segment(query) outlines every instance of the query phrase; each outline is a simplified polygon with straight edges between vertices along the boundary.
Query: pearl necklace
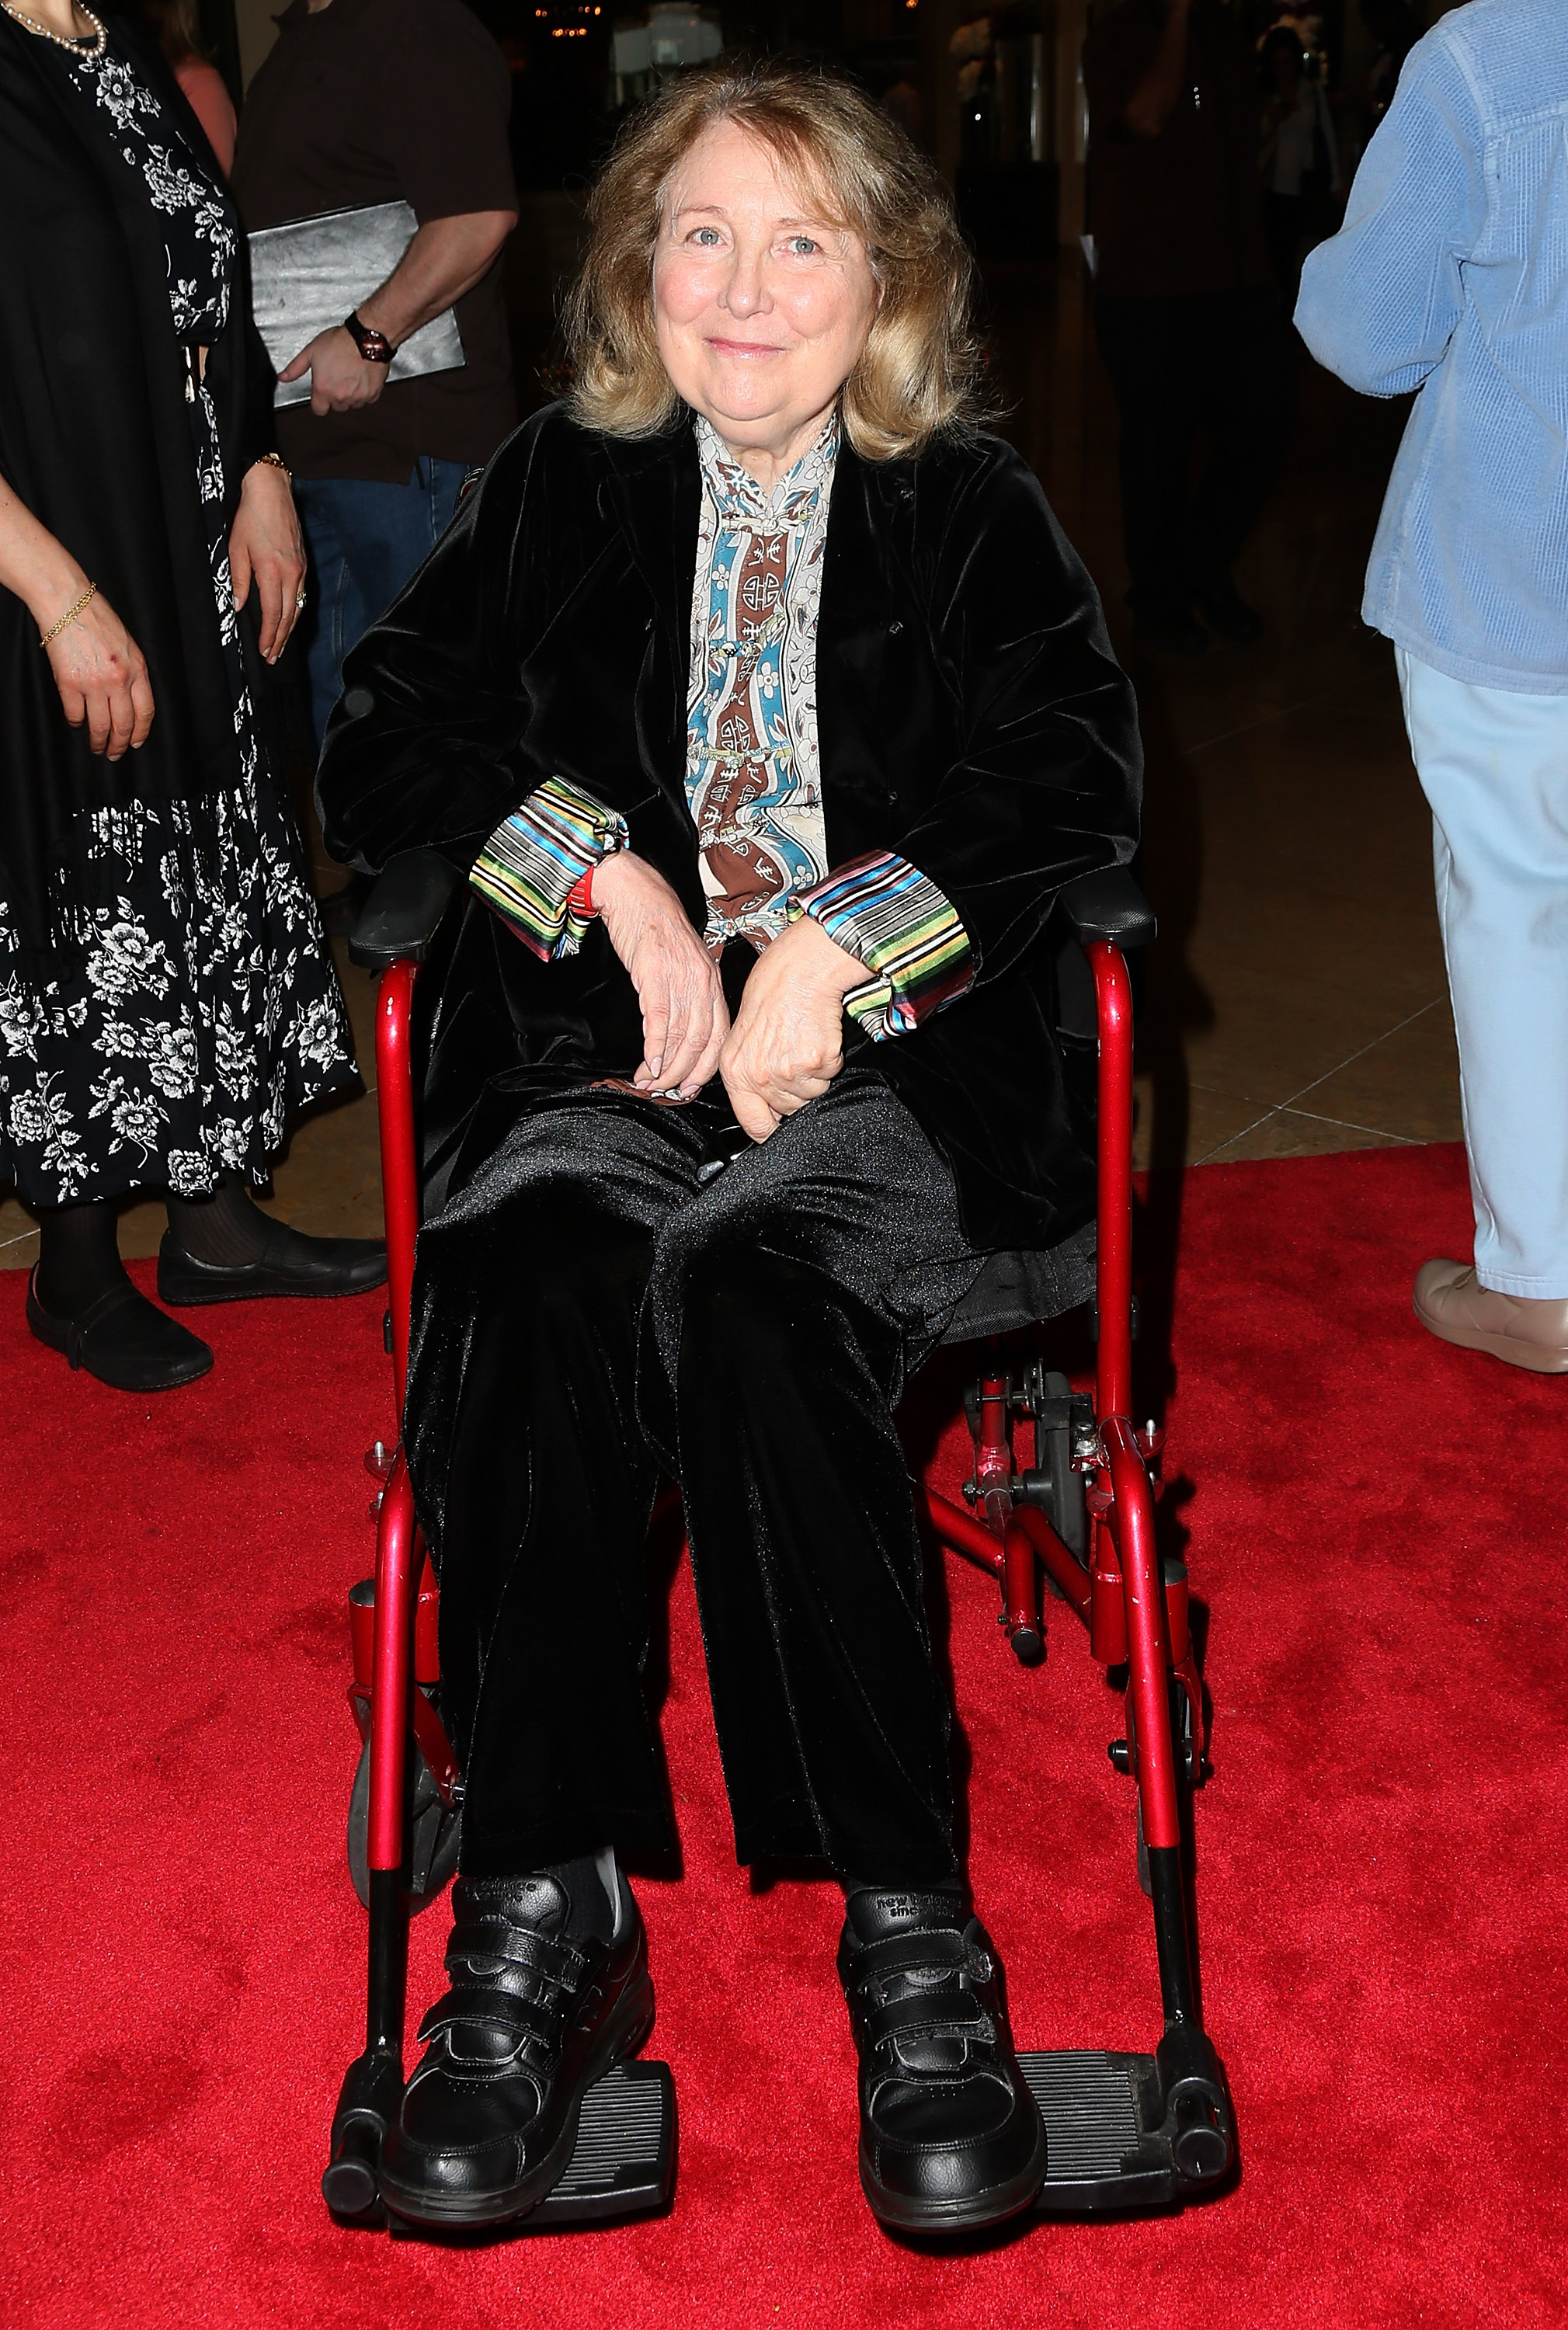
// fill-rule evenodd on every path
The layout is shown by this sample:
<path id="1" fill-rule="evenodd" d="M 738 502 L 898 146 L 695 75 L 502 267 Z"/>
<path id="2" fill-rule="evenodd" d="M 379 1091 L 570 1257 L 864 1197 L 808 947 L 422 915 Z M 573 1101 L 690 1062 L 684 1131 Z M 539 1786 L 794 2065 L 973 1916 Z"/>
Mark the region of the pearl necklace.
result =
<path id="1" fill-rule="evenodd" d="M 93 28 L 91 47 L 83 44 L 87 36 L 67 38 L 38 22 L 24 12 L 11 5 L 9 0 L 0 0 L 0 6 L 5 14 L 34 35 L 61 47 L 75 56 L 97 59 L 103 55 L 107 43 L 107 28 L 104 23 L 78 0 L 80 11 Z"/>

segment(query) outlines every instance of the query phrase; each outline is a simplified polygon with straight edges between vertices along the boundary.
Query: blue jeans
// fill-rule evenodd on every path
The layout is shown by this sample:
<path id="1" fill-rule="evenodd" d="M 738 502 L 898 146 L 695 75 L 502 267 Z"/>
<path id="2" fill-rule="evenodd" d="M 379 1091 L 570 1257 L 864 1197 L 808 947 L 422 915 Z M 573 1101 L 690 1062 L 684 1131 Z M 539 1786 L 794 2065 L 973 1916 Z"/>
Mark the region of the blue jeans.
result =
<path id="1" fill-rule="evenodd" d="M 420 456 L 404 486 L 356 478 L 295 479 L 294 491 L 309 553 L 311 596 L 307 648 L 313 724 L 317 749 L 341 687 L 342 660 L 372 623 L 382 616 L 431 550 L 451 520 L 466 470 L 464 464 Z"/>

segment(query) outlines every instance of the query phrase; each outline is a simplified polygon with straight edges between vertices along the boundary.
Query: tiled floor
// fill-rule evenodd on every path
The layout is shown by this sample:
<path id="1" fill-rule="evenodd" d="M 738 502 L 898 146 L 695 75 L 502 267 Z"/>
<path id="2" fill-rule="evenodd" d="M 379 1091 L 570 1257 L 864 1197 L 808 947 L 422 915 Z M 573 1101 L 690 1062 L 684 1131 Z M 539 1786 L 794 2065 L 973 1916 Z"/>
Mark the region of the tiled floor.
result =
<path id="1" fill-rule="evenodd" d="M 1459 1138 L 1457 1064 L 1431 889 L 1431 828 L 1406 747 L 1391 649 L 1358 620 L 1363 570 L 1404 408 L 1361 401 L 1302 360 L 1303 399 L 1283 476 L 1237 575 L 1268 620 L 1264 645 L 1250 652 L 1219 645 L 1194 664 L 1152 659 L 1137 648 L 1122 601 L 1113 412 L 1087 336 L 1080 289 L 1068 279 L 1045 301 L 1027 281 L 996 288 L 998 372 L 1015 403 L 1011 427 L 1101 586 L 1117 646 L 1137 682 L 1148 760 L 1144 881 L 1161 921 L 1139 1034 L 1139 1162 L 1196 1162 Z"/>
<path id="2" fill-rule="evenodd" d="M 1265 644 L 1252 652 L 1220 647 L 1194 665 L 1152 661 L 1136 649 L 1122 603 L 1113 409 L 1091 346 L 1077 279 L 1023 276 L 994 284 L 994 343 L 1006 426 L 1035 468 L 1105 595 L 1113 634 L 1138 688 L 1148 758 L 1145 882 L 1161 920 L 1140 1029 L 1139 1163 L 1274 1157 L 1460 1137 L 1457 1068 L 1431 889 L 1430 826 L 1406 750 L 1390 649 L 1358 622 L 1361 576 L 1403 408 L 1368 405 L 1303 363 L 1303 402 L 1283 479 L 1238 573 L 1269 623 Z M 297 1127 L 276 1173 L 272 1208 L 308 1231 L 370 1233 L 378 1226 L 379 1189 L 373 1100 L 369 1094 L 321 1110 Z M 0 1202 L 0 1267 L 34 1259 L 37 1233 L 14 1198 Z M 161 1205 L 140 1202 L 122 1215 L 121 1246 L 128 1255 L 154 1252 L 164 1224 Z M 369 1066 L 372 991 L 335 941 L 361 1049 Z M 321 861 L 326 887 L 341 878 Z"/>

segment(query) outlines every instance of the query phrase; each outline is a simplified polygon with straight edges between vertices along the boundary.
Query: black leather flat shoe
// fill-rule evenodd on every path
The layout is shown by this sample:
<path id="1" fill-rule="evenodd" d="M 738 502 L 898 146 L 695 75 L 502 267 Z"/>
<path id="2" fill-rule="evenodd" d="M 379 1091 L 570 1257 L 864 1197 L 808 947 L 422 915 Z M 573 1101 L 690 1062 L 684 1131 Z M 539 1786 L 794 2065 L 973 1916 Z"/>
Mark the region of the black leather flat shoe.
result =
<path id="1" fill-rule="evenodd" d="M 953 1896 L 865 1890 L 850 1895 L 837 1962 L 860 2060 L 860 2174 L 868 2202 L 880 2221 L 901 2231 L 933 2233 L 975 2230 L 998 2222 L 1031 2206 L 1044 2182 L 1047 2160 L 1044 2126 L 1016 2060 L 1007 2023 L 999 1961 L 982 1927 L 972 1918 L 960 1930 Z"/>
<path id="2" fill-rule="evenodd" d="M 36 1294 L 36 1266 L 30 1274 L 24 1308 L 28 1325 L 35 1339 L 66 1356 L 72 1370 L 83 1369 L 112 1388 L 137 1394 L 175 1388 L 198 1379 L 213 1367 L 213 1354 L 207 1345 L 153 1305 L 127 1278 L 115 1283 L 73 1320 L 58 1319 L 44 1310 Z"/>
<path id="3" fill-rule="evenodd" d="M 331 1297 L 369 1291 L 385 1283 L 385 1249 L 380 1240 L 314 1237 L 295 1231 L 287 1225 L 263 1215 L 267 1225 L 260 1254 L 255 1261 L 241 1264 L 212 1264 L 190 1256 L 167 1231 L 160 1244 L 156 1287 L 161 1300 L 178 1308 L 234 1301 L 282 1297 Z"/>
<path id="4" fill-rule="evenodd" d="M 495 2227 L 523 2217 L 552 2191 L 571 2160 L 583 2095 L 615 2062 L 637 2051 L 653 2025 L 654 2004 L 643 1923 L 625 1882 L 619 1882 L 620 1926 L 614 1941 L 567 1937 L 571 1909 L 563 1887 L 548 1876 L 517 1880 L 458 1880 L 453 1893 L 455 1925 L 445 1959 L 452 1989 L 422 2021 L 418 2036 L 428 2049 L 405 2088 L 401 2112 L 383 2142 L 380 2181 L 383 2199 L 397 2217 L 437 2227 Z"/>

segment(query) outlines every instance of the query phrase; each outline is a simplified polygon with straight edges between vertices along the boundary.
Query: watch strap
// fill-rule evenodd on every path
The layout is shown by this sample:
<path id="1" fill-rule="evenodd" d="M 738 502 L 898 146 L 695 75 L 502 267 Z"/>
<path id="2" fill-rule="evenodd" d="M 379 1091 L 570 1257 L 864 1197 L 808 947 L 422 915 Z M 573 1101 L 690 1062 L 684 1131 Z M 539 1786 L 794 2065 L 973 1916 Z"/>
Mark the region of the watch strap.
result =
<path id="1" fill-rule="evenodd" d="M 364 361 L 390 365 L 397 351 L 385 334 L 365 324 L 356 312 L 352 312 L 345 320 L 345 327 L 354 340 Z"/>

